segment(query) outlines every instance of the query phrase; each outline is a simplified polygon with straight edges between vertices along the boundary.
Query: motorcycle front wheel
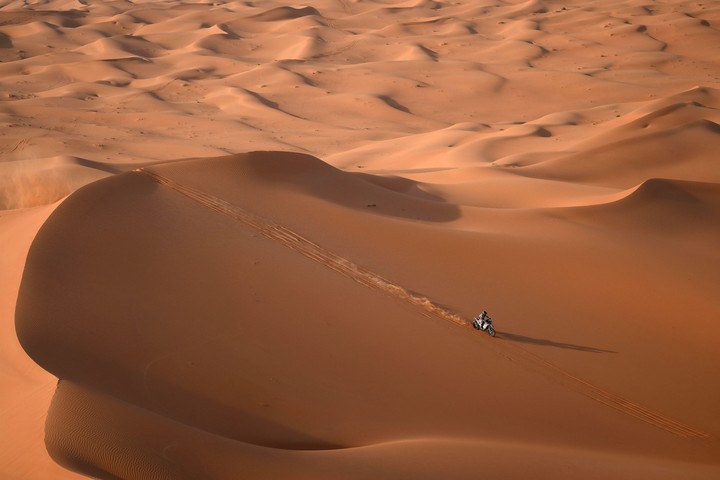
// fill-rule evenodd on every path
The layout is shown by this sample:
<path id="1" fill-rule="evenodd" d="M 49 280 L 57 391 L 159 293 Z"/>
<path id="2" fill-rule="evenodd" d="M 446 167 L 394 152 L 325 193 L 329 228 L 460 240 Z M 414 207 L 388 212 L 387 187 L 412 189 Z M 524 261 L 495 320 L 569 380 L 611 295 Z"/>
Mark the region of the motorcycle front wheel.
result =
<path id="1" fill-rule="evenodd" d="M 489 326 L 488 328 L 488 332 L 492 338 L 493 337 L 494 337 L 496 333 L 493 327 L 491 326 Z"/>

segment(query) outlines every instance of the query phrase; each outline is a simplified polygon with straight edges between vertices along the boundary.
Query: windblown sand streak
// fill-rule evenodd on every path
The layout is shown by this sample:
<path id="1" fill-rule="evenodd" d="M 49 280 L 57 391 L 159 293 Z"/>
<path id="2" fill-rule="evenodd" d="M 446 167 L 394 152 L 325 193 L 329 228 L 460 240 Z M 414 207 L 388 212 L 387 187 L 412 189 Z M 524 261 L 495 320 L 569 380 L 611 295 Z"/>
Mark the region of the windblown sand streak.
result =
<path id="1" fill-rule="evenodd" d="M 324 248 L 283 226 L 270 221 L 228 202 L 177 182 L 152 170 L 142 168 L 134 171 L 147 176 L 159 184 L 167 187 L 208 208 L 246 224 L 267 238 L 277 241 L 302 255 L 344 275 L 361 284 L 407 302 L 420 308 L 427 317 L 431 315 L 463 327 L 469 327 L 469 322 L 457 314 L 437 304 L 425 296 L 411 292 L 399 285 Z M 708 438 L 709 434 L 686 425 L 644 407 L 636 403 L 605 390 L 577 377 L 519 346 L 505 343 L 501 348 L 515 353 L 529 363 L 540 366 L 558 382 L 583 394 L 596 401 L 675 435 L 685 438 Z"/>

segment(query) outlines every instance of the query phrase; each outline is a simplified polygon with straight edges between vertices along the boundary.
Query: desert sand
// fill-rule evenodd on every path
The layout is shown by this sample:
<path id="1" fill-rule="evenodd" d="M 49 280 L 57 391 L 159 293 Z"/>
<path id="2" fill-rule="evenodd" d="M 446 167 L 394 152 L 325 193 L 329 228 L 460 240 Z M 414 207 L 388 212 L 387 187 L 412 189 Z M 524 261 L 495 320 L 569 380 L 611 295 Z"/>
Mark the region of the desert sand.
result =
<path id="1" fill-rule="evenodd" d="M 4 479 L 480 479 L 718 479 L 720 472 L 720 5 L 710 1 L 306 0 L 305 4 L 270 1 L 165 1 L 1 0 L 0 13 L 0 476 Z M 474 330 L 469 323 L 484 308 L 495 319 L 496 338 Z"/>

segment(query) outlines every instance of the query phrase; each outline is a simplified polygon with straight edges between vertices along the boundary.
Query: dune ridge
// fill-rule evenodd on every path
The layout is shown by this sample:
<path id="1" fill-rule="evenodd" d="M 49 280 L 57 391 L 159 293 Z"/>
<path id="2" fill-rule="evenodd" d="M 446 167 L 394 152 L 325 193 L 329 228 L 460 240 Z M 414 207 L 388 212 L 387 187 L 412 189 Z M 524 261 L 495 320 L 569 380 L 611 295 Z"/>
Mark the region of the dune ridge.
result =
<path id="1" fill-rule="evenodd" d="M 720 103 L 720 7 L 710 2 L 659 0 L 566 1 L 546 0 L 315 0 L 303 3 L 174 0 L 118 2 L 0 0 L 0 325 L 5 333 L 0 361 L 0 429 L 13 433 L 0 439 L 0 477 L 9 479 L 132 478 L 478 478 L 716 479 L 719 475 L 720 385 L 718 276 Z M 497 320 L 495 339 L 465 326 L 484 308 Z"/>

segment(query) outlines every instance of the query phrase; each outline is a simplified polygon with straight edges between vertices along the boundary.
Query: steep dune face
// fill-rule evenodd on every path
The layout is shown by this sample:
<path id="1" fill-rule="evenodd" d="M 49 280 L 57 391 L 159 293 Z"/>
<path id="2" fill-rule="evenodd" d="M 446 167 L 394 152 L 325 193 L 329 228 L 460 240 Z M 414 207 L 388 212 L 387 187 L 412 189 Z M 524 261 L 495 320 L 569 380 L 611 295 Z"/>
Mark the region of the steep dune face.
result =
<path id="1" fill-rule="evenodd" d="M 708 2 L 644 1 L 314 0 L 310 2 L 113 2 L 0 0 L 0 324 L 4 331 L 0 370 L 0 424 L 13 434 L 0 444 L 0 477 L 12 479 L 79 478 L 74 472 L 101 478 L 478 478 L 718 478 L 720 304 L 718 300 L 720 66 L 720 8 Z M 485 308 L 496 319 L 495 339 L 469 328 L 468 320 Z"/>

